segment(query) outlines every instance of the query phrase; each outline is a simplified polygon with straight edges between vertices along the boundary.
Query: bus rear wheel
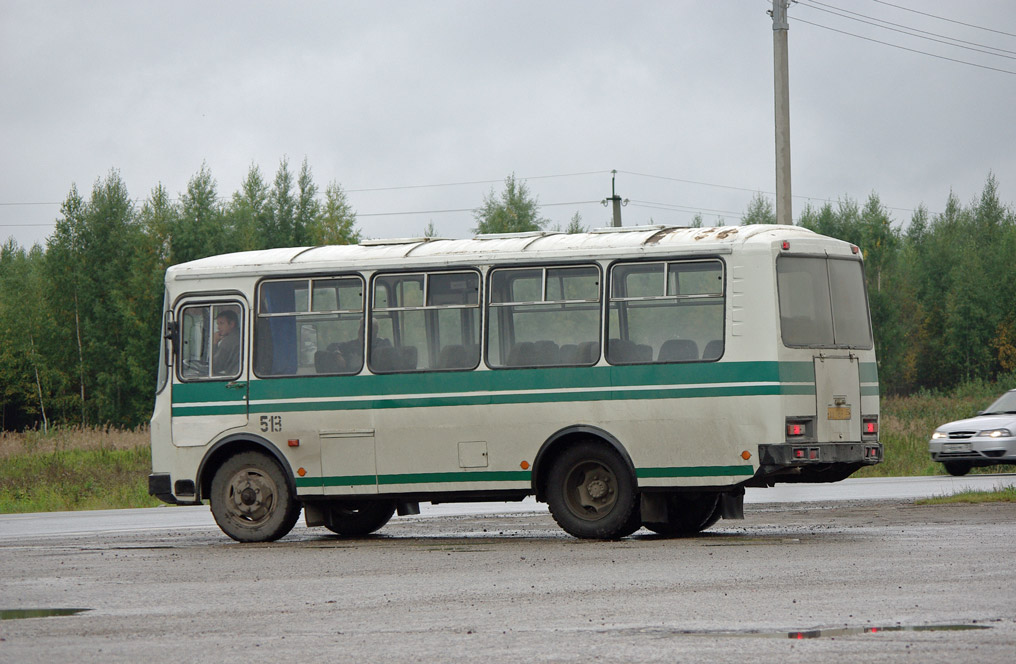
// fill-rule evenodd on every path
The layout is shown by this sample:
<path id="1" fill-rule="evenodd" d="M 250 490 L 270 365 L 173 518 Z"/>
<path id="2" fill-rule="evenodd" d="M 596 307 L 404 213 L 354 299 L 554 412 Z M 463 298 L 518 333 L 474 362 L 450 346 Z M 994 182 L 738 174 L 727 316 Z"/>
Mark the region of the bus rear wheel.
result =
<path id="1" fill-rule="evenodd" d="M 693 535 L 712 526 L 721 516 L 720 494 L 703 492 L 699 493 L 675 493 L 666 495 L 667 517 L 667 522 L 648 522 L 642 523 L 646 528 L 660 535 L 668 537 L 675 537 Z"/>
<path id="2" fill-rule="evenodd" d="M 618 452 L 604 444 L 588 441 L 567 448 L 555 459 L 549 473 L 546 490 L 547 500 L 551 514 L 560 527 L 575 537 L 591 539 L 618 539 L 631 534 L 640 527 L 637 493 L 633 474 Z"/>
<path id="3" fill-rule="evenodd" d="M 290 489 L 284 473 L 278 462 L 264 453 L 251 451 L 239 453 L 227 459 L 216 472 L 212 480 L 210 498 L 211 510 L 216 522 L 226 535 L 239 542 L 265 542 L 274 541 L 288 534 L 298 519 L 301 507 Z"/>
<path id="4" fill-rule="evenodd" d="M 325 527 L 338 535 L 350 537 L 361 536 L 372 533 L 383 527 L 391 518 L 395 512 L 396 506 L 395 501 L 343 501 L 330 504 L 327 509 Z"/>

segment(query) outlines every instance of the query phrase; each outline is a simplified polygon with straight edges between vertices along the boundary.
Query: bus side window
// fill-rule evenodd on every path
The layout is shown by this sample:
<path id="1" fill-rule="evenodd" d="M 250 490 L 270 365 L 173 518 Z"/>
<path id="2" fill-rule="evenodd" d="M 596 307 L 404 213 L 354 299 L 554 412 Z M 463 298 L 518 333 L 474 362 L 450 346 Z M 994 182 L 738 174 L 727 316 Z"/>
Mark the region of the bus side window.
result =
<path id="1" fill-rule="evenodd" d="M 723 330 L 724 314 L 723 265 L 718 259 L 702 260 L 617 263 L 611 269 L 611 290 L 608 311 L 608 338 L 606 356 L 610 364 L 638 364 L 718 360 L 724 353 Z"/>
<path id="2" fill-rule="evenodd" d="M 261 377 L 301 375 L 335 375 L 359 373 L 363 365 L 364 293 L 362 279 L 358 276 L 266 281 L 260 284 L 254 342 L 255 352 L 254 364 L 256 374 Z"/>
<path id="3" fill-rule="evenodd" d="M 599 360 L 601 281 L 600 272 L 597 266 L 495 269 L 491 275 L 490 318 L 487 341 L 489 364 L 495 368 L 521 368 L 593 365 Z"/>
<path id="4" fill-rule="evenodd" d="M 425 371 L 472 370 L 479 364 L 480 294 L 480 274 L 472 271 L 377 275 L 374 279 L 372 325 L 377 331 L 377 338 L 372 339 L 369 365 L 372 373 L 389 373 Z"/>

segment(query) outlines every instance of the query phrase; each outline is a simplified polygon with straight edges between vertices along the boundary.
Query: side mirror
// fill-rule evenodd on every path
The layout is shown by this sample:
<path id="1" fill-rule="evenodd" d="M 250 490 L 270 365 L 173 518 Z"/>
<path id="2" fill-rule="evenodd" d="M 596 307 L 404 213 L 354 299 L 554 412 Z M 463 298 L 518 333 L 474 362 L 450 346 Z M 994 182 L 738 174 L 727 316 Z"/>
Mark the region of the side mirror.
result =
<path id="1" fill-rule="evenodd" d="M 171 318 L 171 314 L 168 314 L 164 330 L 164 338 L 165 350 L 164 355 L 166 366 L 172 366 L 174 354 L 176 349 L 179 345 L 180 336 L 179 323 Z"/>

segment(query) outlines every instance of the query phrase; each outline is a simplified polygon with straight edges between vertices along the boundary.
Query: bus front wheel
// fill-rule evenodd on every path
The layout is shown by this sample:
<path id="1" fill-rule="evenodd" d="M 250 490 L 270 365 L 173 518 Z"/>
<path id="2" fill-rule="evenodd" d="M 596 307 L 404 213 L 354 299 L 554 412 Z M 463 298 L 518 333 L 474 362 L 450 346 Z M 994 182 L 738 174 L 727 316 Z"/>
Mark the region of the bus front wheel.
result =
<path id="1" fill-rule="evenodd" d="M 391 519 L 396 509 L 395 501 L 381 501 L 350 501 L 336 502 L 329 505 L 327 513 L 325 527 L 338 535 L 350 537 L 363 536 L 374 532 L 384 526 Z"/>
<path id="2" fill-rule="evenodd" d="M 643 525 L 650 530 L 665 537 L 676 537 L 696 534 L 712 526 L 721 517 L 720 493 L 678 493 L 674 492 L 666 495 L 667 517 L 667 522 L 645 522 Z"/>
<path id="3" fill-rule="evenodd" d="M 264 453 L 250 451 L 240 453 L 228 458 L 216 472 L 212 480 L 210 500 L 212 513 L 217 523 L 224 533 L 238 542 L 265 542 L 277 540 L 290 532 L 299 516 L 301 505 L 295 498 L 290 489 L 283 470 L 275 460 Z"/>
<path id="4" fill-rule="evenodd" d="M 605 444 L 588 441 L 566 448 L 554 461 L 549 473 L 546 494 L 550 512 L 561 528 L 575 537 L 591 539 L 617 539 L 631 534 L 640 527 L 638 498 L 633 475 L 620 454 Z"/>

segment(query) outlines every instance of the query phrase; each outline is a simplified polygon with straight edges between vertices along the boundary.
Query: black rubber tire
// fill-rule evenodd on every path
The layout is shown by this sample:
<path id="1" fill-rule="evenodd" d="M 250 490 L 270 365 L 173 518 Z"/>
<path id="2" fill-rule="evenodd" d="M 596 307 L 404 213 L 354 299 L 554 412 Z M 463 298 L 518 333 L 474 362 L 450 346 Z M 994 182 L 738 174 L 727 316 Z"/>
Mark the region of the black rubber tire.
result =
<path id="1" fill-rule="evenodd" d="M 668 522 L 647 522 L 642 524 L 648 529 L 660 535 L 668 537 L 677 537 L 697 534 L 713 525 L 719 520 L 722 510 L 719 493 L 711 492 L 674 492 L 666 496 L 668 516 Z"/>
<path id="2" fill-rule="evenodd" d="M 394 501 L 375 500 L 371 501 L 343 501 L 332 503 L 328 508 L 325 527 L 339 535 L 349 537 L 363 536 L 375 532 L 384 526 L 395 513 L 396 505 Z"/>
<path id="3" fill-rule="evenodd" d="M 216 522 L 226 535 L 239 542 L 268 542 L 277 540 L 290 532 L 298 519 L 302 505 L 296 498 L 279 463 L 269 455 L 259 452 L 250 451 L 238 453 L 227 459 L 216 472 L 212 480 L 210 500 L 212 513 Z"/>
<path id="4" fill-rule="evenodd" d="M 621 455 L 607 444 L 595 441 L 586 441 L 570 446 L 555 458 L 548 475 L 545 493 L 551 514 L 562 529 L 576 537 L 586 539 L 618 539 L 632 534 L 640 525 L 638 495 L 634 474 Z"/>
<path id="5" fill-rule="evenodd" d="M 972 462 L 966 461 L 947 461 L 943 463 L 945 469 L 951 476 L 963 476 L 969 473 L 973 466 Z"/>

